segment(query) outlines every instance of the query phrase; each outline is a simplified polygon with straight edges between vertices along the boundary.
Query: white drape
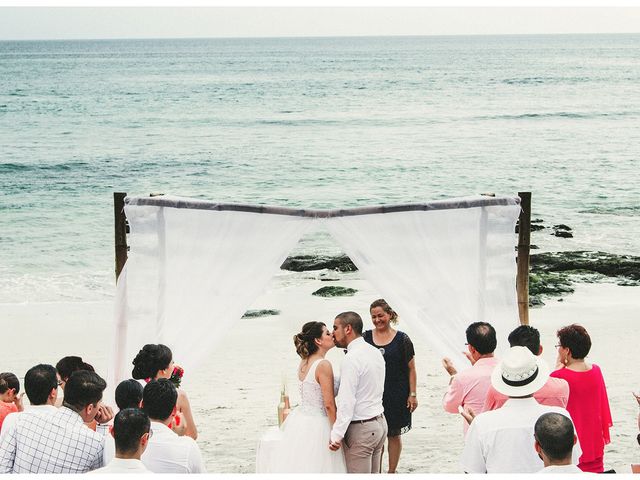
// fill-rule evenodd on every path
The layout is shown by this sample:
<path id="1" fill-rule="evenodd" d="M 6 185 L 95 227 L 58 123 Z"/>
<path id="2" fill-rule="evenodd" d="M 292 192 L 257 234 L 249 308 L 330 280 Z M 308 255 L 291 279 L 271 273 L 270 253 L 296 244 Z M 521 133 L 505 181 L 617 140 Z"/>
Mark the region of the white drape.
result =
<path id="1" fill-rule="evenodd" d="M 189 371 L 225 336 L 225 332 L 238 320 L 275 274 L 311 222 L 302 217 L 238 212 L 225 212 L 136 205 L 132 202 L 124 208 L 131 231 L 129 257 L 118 283 L 116 303 L 116 335 L 113 383 L 131 376 L 131 361 L 145 343 L 163 343 L 171 348 L 175 358 Z"/>
<path id="2" fill-rule="evenodd" d="M 165 206 L 148 205 L 149 199 L 131 198 L 124 209 L 130 225 L 130 254 L 117 286 L 113 367 L 108 376 L 110 389 L 123 379 L 130 377 L 132 360 L 145 343 L 162 343 L 168 345 L 184 367 L 191 370 L 219 342 L 261 292 L 303 234 L 316 222 L 323 222 L 361 271 L 363 277 L 372 283 L 407 322 L 440 354 L 453 357 L 461 368 L 466 363 L 460 353 L 464 348 L 464 331 L 469 323 L 482 319 L 493 324 L 504 347 L 506 335 L 518 322 L 515 288 L 515 223 L 520 208 L 514 199 L 508 199 L 508 205 L 442 209 L 337 217 L 321 220 L 303 216 L 253 213 L 200 208 L 205 202 L 188 200 L 190 208 L 176 208 L 182 199 L 162 196 Z"/>
<path id="3" fill-rule="evenodd" d="M 438 354 L 452 358 L 459 369 L 469 365 L 462 354 L 465 349 L 465 329 L 471 322 L 488 321 L 496 329 L 499 348 L 506 346 L 507 334 L 519 324 L 515 284 L 516 270 L 514 246 L 516 242 L 514 230 L 520 209 L 518 204 L 507 206 L 491 206 L 430 211 L 414 211 L 384 214 L 332 218 L 327 220 L 328 229 L 368 281 L 374 286 L 414 331 L 418 331 Z"/>

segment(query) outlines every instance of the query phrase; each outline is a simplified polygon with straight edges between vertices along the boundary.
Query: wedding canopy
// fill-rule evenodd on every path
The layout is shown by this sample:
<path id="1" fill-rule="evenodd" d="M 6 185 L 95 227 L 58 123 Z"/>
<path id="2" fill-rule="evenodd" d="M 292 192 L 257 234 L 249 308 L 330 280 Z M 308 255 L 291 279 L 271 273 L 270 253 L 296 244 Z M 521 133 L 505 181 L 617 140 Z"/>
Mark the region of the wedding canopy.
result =
<path id="1" fill-rule="evenodd" d="M 262 291 L 299 240 L 313 226 L 324 225 L 363 275 L 394 308 L 413 332 L 417 332 L 439 355 L 451 357 L 460 366 L 467 364 L 462 355 L 465 328 L 474 321 L 489 321 L 497 330 L 500 348 L 505 346 L 507 334 L 519 323 L 516 296 L 515 225 L 520 209 L 518 197 L 476 197 L 417 204 L 332 210 L 306 210 L 216 203 L 168 196 L 156 197 L 126 197 L 125 211 L 130 227 L 130 253 L 117 285 L 113 369 L 109 375 L 110 386 L 130 377 L 131 361 L 145 343 L 163 343 L 170 346 L 184 368 L 193 369 L 216 346 Z"/>

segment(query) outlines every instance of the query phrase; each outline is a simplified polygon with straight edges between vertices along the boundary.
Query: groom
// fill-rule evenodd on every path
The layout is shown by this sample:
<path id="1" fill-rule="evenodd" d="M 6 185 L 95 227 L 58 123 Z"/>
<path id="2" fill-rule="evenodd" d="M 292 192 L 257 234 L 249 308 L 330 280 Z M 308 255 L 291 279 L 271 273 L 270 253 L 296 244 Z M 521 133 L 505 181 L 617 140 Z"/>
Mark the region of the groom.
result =
<path id="1" fill-rule="evenodd" d="M 332 429 L 329 448 L 335 451 L 344 445 L 345 459 L 348 473 L 380 473 L 384 443 L 387 436 L 387 428 L 382 401 L 385 376 L 385 361 L 380 351 L 364 341 L 362 337 L 363 321 L 356 312 L 343 312 L 334 319 L 333 334 L 334 342 L 338 347 L 347 348 L 347 354 L 341 366 L 341 380 L 338 394 L 336 398 L 337 410 L 337 417 Z"/>

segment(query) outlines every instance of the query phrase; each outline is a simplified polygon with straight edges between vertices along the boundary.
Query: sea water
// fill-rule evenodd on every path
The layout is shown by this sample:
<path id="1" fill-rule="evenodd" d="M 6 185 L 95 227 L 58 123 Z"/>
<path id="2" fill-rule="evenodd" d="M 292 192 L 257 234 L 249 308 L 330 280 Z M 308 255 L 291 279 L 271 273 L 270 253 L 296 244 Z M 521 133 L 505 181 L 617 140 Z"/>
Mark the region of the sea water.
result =
<path id="1" fill-rule="evenodd" d="M 157 192 L 221 201 L 318 208 L 417 202 L 489 192 L 504 194 L 533 191 L 533 217 L 542 218 L 547 226 L 563 222 L 573 228 L 574 239 L 555 238 L 549 229 L 533 234 L 532 242 L 544 250 L 586 249 L 640 255 L 640 35 L 511 36 L 221 39 L 0 42 L 0 302 L 80 301 L 109 299 L 113 294 L 113 191 L 142 195 Z M 297 250 L 307 253 L 333 253 L 340 249 L 324 234 L 305 239 Z"/>

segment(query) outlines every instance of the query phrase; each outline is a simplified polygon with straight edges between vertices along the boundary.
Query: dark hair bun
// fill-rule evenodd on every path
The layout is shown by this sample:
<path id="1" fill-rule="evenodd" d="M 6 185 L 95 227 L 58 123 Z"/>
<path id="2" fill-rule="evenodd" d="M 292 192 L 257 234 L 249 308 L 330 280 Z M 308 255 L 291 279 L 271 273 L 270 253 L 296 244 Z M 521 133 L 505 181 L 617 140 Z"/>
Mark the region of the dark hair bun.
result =
<path id="1" fill-rule="evenodd" d="M 155 378 L 159 370 L 167 368 L 171 362 L 172 358 L 171 350 L 167 346 L 160 344 L 147 344 L 140 350 L 132 362 L 134 366 L 131 376 L 135 379 Z"/>
<path id="2" fill-rule="evenodd" d="M 309 322 L 304 324 L 300 333 L 294 335 L 293 339 L 297 354 L 302 358 L 307 358 L 318 350 L 318 346 L 315 342 L 315 340 L 321 338 L 325 328 L 325 324 L 321 322 Z"/>

